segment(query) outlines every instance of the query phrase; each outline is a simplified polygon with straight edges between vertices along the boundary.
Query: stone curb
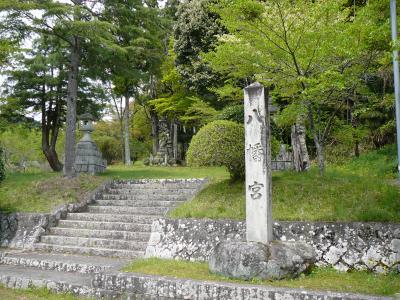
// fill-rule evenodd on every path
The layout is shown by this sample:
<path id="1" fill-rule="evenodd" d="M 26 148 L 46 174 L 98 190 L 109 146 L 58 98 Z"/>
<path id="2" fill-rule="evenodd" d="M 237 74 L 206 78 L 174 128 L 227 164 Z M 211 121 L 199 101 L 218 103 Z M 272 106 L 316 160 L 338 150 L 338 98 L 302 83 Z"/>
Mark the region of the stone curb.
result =
<path id="1" fill-rule="evenodd" d="M 150 299 L 168 299 L 219 300 L 248 300 L 252 299 L 263 300 L 276 300 L 280 299 L 289 300 L 357 300 L 393 300 L 393 297 L 387 297 L 326 291 L 311 291 L 302 289 L 298 289 L 256 285 L 193 280 L 189 279 L 179 279 L 170 277 L 146 275 L 133 273 L 99 273 L 94 276 L 92 286 L 101 290 L 114 291 L 123 295 L 145 295 L 150 297 Z"/>

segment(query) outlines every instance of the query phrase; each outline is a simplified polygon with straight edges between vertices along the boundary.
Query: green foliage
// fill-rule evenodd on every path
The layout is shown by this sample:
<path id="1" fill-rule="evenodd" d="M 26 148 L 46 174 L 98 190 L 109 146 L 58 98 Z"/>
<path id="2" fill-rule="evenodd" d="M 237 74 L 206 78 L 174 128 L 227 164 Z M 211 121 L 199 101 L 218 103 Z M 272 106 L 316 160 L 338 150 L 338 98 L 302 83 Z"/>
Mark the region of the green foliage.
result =
<path id="1" fill-rule="evenodd" d="M 174 61 L 176 56 L 172 50 L 172 44 L 171 42 L 169 54 L 165 59 L 161 67 L 162 74 L 162 78 L 159 89 L 160 89 L 160 93 L 157 98 L 149 101 L 149 104 L 153 106 L 155 110 L 159 115 L 166 116 L 171 119 L 177 119 L 184 123 L 194 126 L 201 126 L 209 122 L 215 115 L 217 113 L 215 109 L 192 92 L 186 86 L 182 81 L 182 77 L 175 66 Z"/>
<path id="2" fill-rule="evenodd" d="M 0 182 L 4 181 L 5 177 L 6 177 L 5 169 L 4 152 L 2 148 L 0 146 Z"/>
<path id="3" fill-rule="evenodd" d="M 107 67 L 110 71 L 115 94 L 119 96 L 130 97 L 136 96 L 138 87 L 141 82 L 148 79 L 149 74 L 158 74 L 164 49 L 162 42 L 165 32 L 156 8 L 146 5 L 144 1 L 130 0 L 114 0 L 112 1 L 107 1 L 102 12 L 102 18 L 114 26 L 114 35 L 116 45 L 124 51 L 114 52 L 105 58 Z"/>
<path id="4" fill-rule="evenodd" d="M 326 150 L 327 161 L 331 163 L 343 163 L 347 162 L 351 157 L 356 155 L 356 145 L 360 149 L 364 143 L 365 139 L 369 135 L 368 129 L 360 126 L 356 127 L 348 124 L 342 124 L 338 119 L 334 124 L 329 145 L 327 145 Z"/>
<path id="5" fill-rule="evenodd" d="M 211 3 L 211 10 L 220 17 L 219 21 L 230 32 L 220 36 L 218 42 L 212 51 L 205 52 L 203 56 L 215 72 L 227 77 L 225 91 L 231 91 L 233 80 L 259 81 L 273 89 L 273 93 L 282 109 L 275 119 L 281 128 L 288 131 L 299 116 L 303 115 L 316 147 L 335 144 L 340 145 L 337 153 L 328 148 L 329 154 L 336 155 L 352 143 L 354 147 L 365 135 L 365 129 L 369 129 L 367 141 L 377 147 L 393 142 L 394 133 L 393 118 L 393 101 L 391 75 L 389 8 L 387 1 L 371 0 L 361 5 L 349 5 L 349 1 L 342 0 L 326 1 L 302 1 L 280 0 L 265 1 L 249 0 L 224 0 Z M 353 128 L 352 132 L 344 124 L 350 124 Z M 218 88 L 222 95 L 226 94 L 223 88 Z"/>
<path id="6" fill-rule="evenodd" d="M 187 154 L 187 162 L 189 166 L 225 166 L 231 175 L 231 179 L 237 179 L 244 178 L 244 130 L 243 126 L 231 121 L 220 120 L 211 122 L 199 130 L 199 131 L 192 139 Z"/>
<path id="7" fill-rule="evenodd" d="M 271 153 L 272 159 L 273 159 L 278 155 L 280 148 L 281 143 L 275 136 L 271 135 Z"/>
<path id="8" fill-rule="evenodd" d="M 361 155 L 359 158 L 354 158 L 345 165 L 331 165 L 324 176 L 320 176 L 314 167 L 307 173 L 285 172 L 274 172 L 272 180 L 273 194 L 273 216 L 275 220 L 312 221 L 356 221 L 399 222 L 400 198 L 400 190 L 393 180 L 396 176 L 396 147 L 394 145 Z M 169 214 L 175 218 L 182 218 L 245 219 L 245 185 L 243 181 L 233 183 L 226 179 L 222 180 L 218 179 L 213 181 L 192 200 L 183 204 Z"/>
<path id="9" fill-rule="evenodd" d="M 215 118 L 215 119 L 220 120 L 228 120 L 237 122 L 242 124 L 244 121 L 244 109 L 243 105 L 231 105 L 233 106 L 228 106 L 223 109 Z"/>
<path id="10" fill-rule="evenodd" d="M 55 172 L 47 172 L 35 170 L 29 170 L 25 172 L 9 172 L 6 179 L 2 183 L 0 187 L 0 211 L 7 212 L 50 212 L 58 206 L 67 203 L 74 203 L 81 200 L 97 187 L 105 181 L 103 177 L 82 174 L 72 179 L 66 178 Z"/>
<path id="11" fill-rule="evenodd" d="M 113 162 L 122 160 L 122 146 L 120 134 L 120 124 L 115 121 L 103 121 L 95 123 L 95 129 L 93 133 L 93 139 L 99 148 L 102 153 L 104 159 L 106 159 L 108 164 L 110 164 Z"/>
<path id="12" fill-rule="evenodd" d="M 193 0 L 181 4 L 176 14 L 177 20 L 175 25 L 174 36 L 175 41 L 174 46 L 176 57 L 175 61 L 177 66 L 178 71 L 182 77 L 186 85 L 193 91 L 204 97 L 210 97 L 209 88 L 216 85 L 220 80 L 220 76 L 211 70 L 207 63 L 203 62 L 199 54 L 202 52 L 207 52 L 213 48 L 218 36 L 225 31 L 223 27 L 218 21 L 218 15 L 212 12 L 209 8 L 210 3 L 215 2 L 212 0 Z"/>
<path id="13" fill-rule="evenodd" d="M 0 67 L 1 67 L 6 64 L 12 52 L 16 51 L 15 46 L 9 41 L 11 40 L 4 39 L 0 39 Z"/>
<path id="14" fill-rule="evenodd" d="M 342 166 L 340 167 L 347 171 L 355 173 L 375 176 L 379 178 L 390 179 L 388 180 L 397 178 L 397 147 L 395 143 L 391 145 L 387 145 L 377 150 L 368 152 L 363 154 L 357 158 L 355 157 Z"/>
<path id="15" fill-rule="evenodd" d="M 396 274 L 385 275 L 368 273 L 364 271 L 344 272 L 340 272 L 330 268 L 315 268 L 308 274 L 295 279 L 271 281 L 253 280 L 250 283 L 252 284 L 292 288 L 298 288 L 310 290 L 323 290 L 343 292 L 347 292 L 382 295 L 392 295 L 400 291 L 400 275 Z M 138 259 L 124 267 L 123 271 L 128 272 L 141 273 L 153 275 L 173 277 L 198 280 L 218 281 L 248 284 L 249 281 L 231 279 L 211 273 L 207 263 L 193 262 L 178 260 L 170 260 L 154 258 L 148 259 Z"/>
<path id="16" fill-rule="evenodd" d="M 121 159 L 121 148 L 120 141 L 119 141 L 113 137 L 107 136 L 101 136 L 96 139 L 96 143 L 98 147 L 102 154 L 103 158 L 107 160 L 107 164 L 111 164 L 111 163 Z"/>
<path id="17" fill-rule="evenodd" d="M 28 129 L 21 126 L 10 128 L 0 133 L 0 147 L 3 147 L 6 163 L 17 165 L 25 161 L 34 161 L 43 162 L 45 159 L 41 149 L 40 140 L 41 142 L 41 135 L 40 131 L 33 129 Z"/>

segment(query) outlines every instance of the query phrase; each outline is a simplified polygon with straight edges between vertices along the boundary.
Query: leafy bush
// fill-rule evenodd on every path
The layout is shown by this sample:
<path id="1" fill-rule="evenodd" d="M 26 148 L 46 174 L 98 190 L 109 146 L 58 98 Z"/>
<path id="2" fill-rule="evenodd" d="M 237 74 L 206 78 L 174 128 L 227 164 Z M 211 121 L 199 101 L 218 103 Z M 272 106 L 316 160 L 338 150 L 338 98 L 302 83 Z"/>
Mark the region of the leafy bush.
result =
<path id="1" fill-rule="evenodd" d="M 244 154 L 244 130 L 243 125 L 230 121 L 220 120 L 218 121 L 214 121 L 200 129 L 198 133 L 193 138 L 190 144 L 187 154 L 187 162 L 189 166 L 223 166 L 227 167 L 232 179 L 239 179 L 244 178 L 245 171 Z"/>
<path id="2" fill-rule="evenodd" d="M 35 161 L 40 162 L 44 162 L 46 161 L 41 148 L 41 132 L 38 130 L 26 128 L 22 126 L 15 126 L 4 131 L 0 133 L 0 146 L 3 150 L 3 155 L 5 156 L 7 163 L 14 165 L 19 165 L 23 162 L 30 162 Z"/>
<path id="3" fill-rule="evenodd" d="M 5 178 L 5 168 L 4 155 L 3 150 L 4 149 L 0 148 L 0 182 L 4 180 Z"/>
<path id="4" fill-rule="evenodd" d="M 227 106 L 216 116 L 216 120 L 229 120 L 234 121 L 238 123 L 243 123 L 244 121 L 244 107 L 241 103 L 240 105 Z"/>
<path id="5" fill-rule="evenodd" d="M 111 136 L 98 136 L 95 141 L 98 147 L 102 154 L 103 158 L 107 160 L 107 164 L 111 164 L 114 161 L 121 160 L 122 154 L 121 145 L 120 141 L 116 138 Z"/>

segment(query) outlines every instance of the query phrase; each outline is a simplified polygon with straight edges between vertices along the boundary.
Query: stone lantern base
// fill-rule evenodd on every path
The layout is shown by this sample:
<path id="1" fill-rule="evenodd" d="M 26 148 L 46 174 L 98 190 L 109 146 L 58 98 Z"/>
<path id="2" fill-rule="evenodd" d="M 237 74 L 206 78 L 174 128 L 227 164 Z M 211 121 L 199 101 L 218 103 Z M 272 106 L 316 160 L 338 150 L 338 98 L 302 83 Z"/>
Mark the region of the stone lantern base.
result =
<path id="1" fill-rule="evenodd" d="M 275 280 L 287 278 L 294 278 L 310 269 L 314 264 L 316 260 L 316 254 L 313 247 L 302 242 L 290 242 L 274 241 L 268 244 L 268 245 L 256 242 L 247 242 L 225 241 L 220 243 L 215 247 L 214 251 L 209 260 L 209 267 L 211 272 L 231 278 L 235 278 L 245 280 L 250 280 L 254 278 L 265 280 Z"/>
<path id="2" fill-rule="evenodd" d="M 82 141 L 82 140 L 77 143 L 76 148 L 76 155 L 75 166 L 76 172 L 81 173 L 88 173 L 92 174 L 101 173 L 105 171 L 106 167 L 106 161 L 102 157 L 102 155 L 93 141 Z"/>

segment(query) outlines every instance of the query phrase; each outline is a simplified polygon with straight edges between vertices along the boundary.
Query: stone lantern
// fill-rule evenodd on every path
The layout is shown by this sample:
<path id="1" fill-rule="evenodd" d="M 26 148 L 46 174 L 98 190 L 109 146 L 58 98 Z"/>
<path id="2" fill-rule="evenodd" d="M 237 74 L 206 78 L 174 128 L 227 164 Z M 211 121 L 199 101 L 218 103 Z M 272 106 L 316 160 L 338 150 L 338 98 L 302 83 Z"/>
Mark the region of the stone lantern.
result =
<path id="1" fill-rule="evenodd" d="M 76 148 L 75 168 L 77 173 L 87 173 L 94 174 L 103 172 L 106 168 L 106 161 L 102 157 L 102 155 L 93 141 L 91 137 L 91 134 L 94 130 L 92 122 L 93 122 L 94 118 L 90 113 L 86 113 L 78 117 L 81 122 L 79 130 L 83 132 L 83 136 L 81 140 L 77 143 Z"/>

